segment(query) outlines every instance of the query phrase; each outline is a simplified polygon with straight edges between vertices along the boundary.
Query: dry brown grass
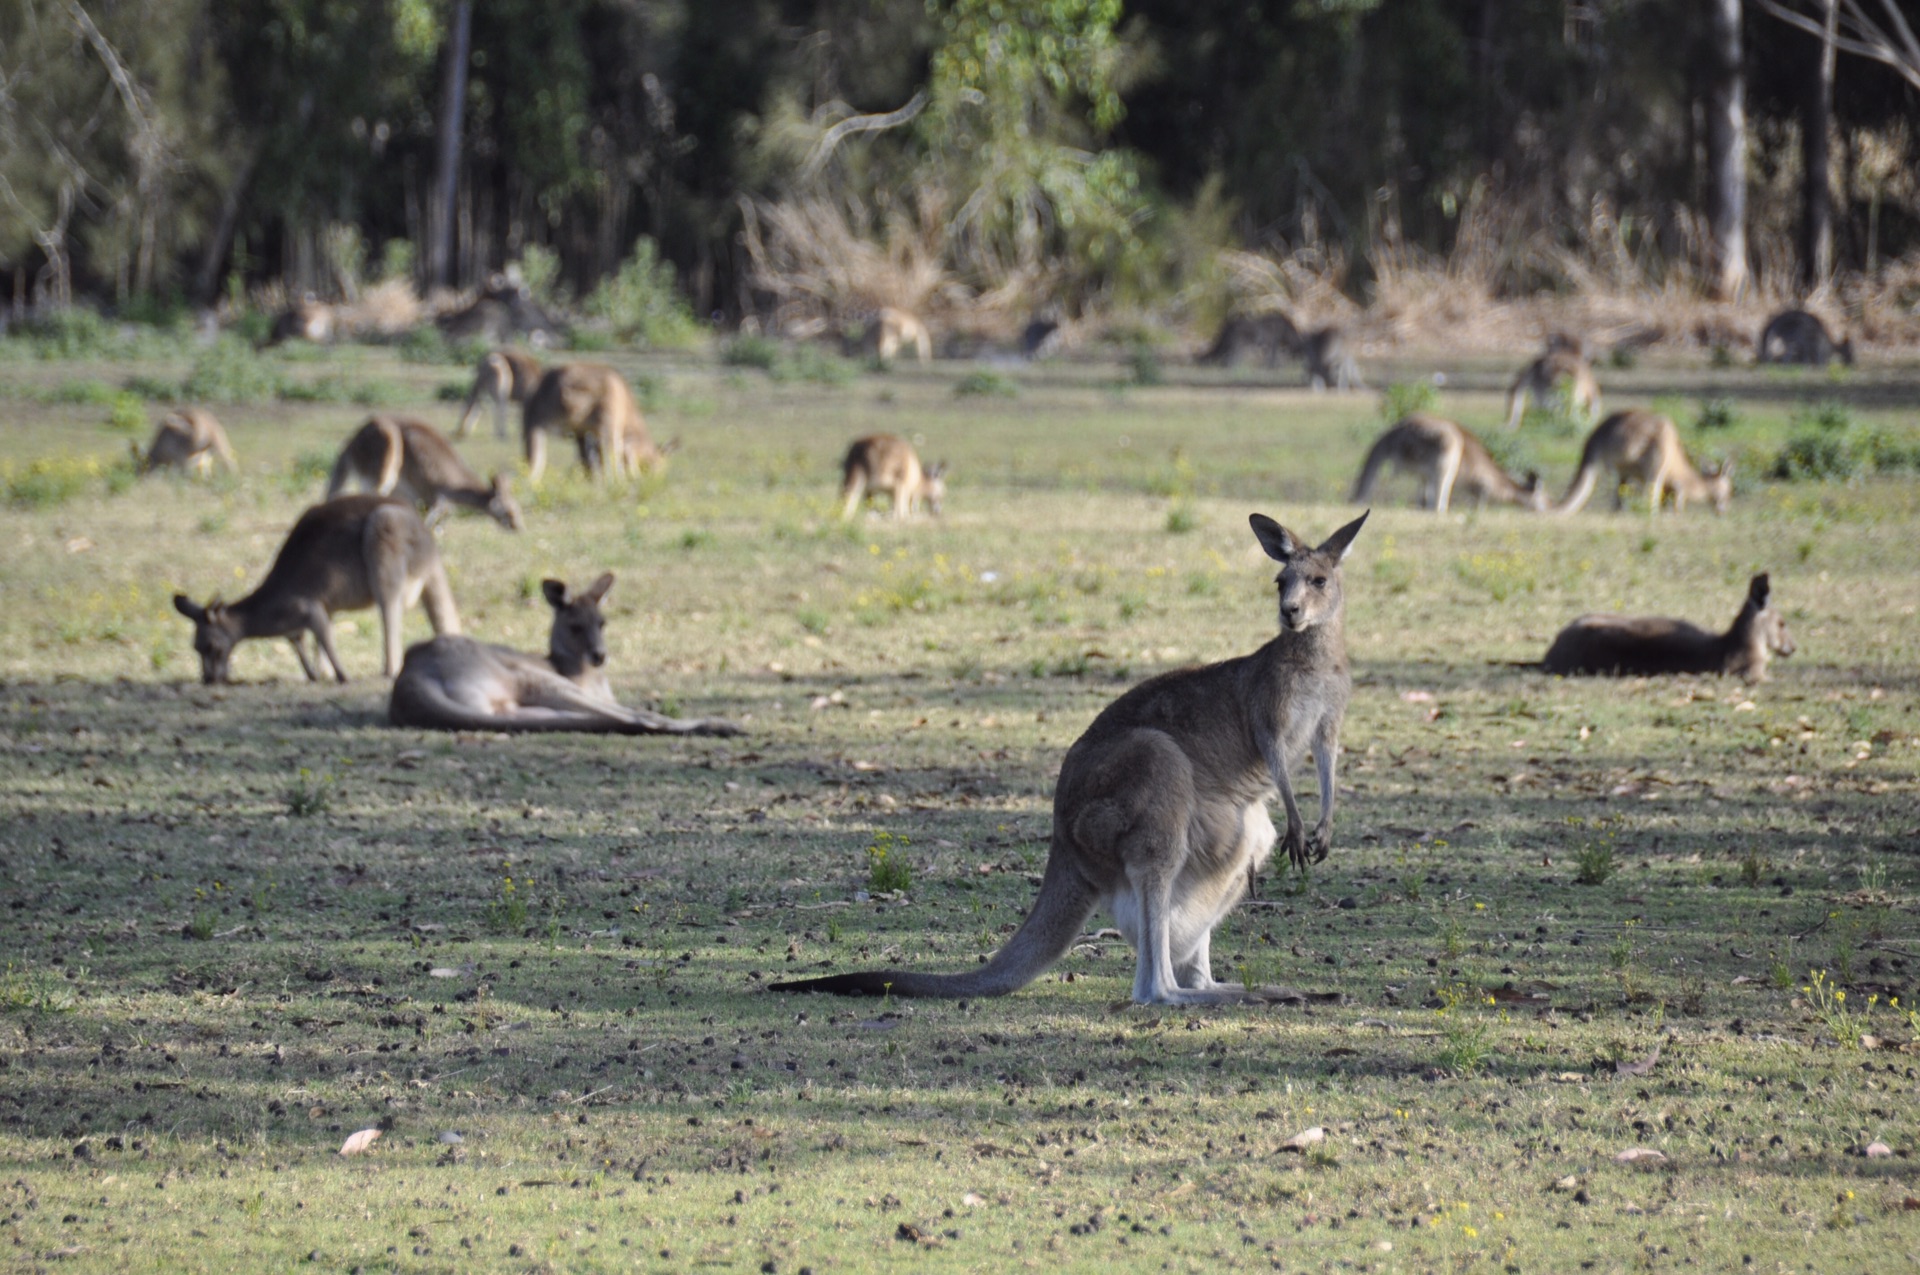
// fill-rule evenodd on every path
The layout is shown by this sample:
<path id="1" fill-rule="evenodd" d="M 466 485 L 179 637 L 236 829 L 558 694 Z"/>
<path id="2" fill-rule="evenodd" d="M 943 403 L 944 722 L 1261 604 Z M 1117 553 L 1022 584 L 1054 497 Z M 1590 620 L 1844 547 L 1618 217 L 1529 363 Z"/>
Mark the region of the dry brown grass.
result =
<path id="1" fill-rule="evenodd" d="M 883 306 L 902 309 L 929 320 L 978 303 L 955 284 L 943 263 L 944 237 L 937 193 L 922 191 L 910 209 L 883 211 L 862 203 L 812 195 L 779 201 L 741 200 L 753 283 L 778 298 L 771 325 L 776 332 L 810 334 L 866 318 Z"/>

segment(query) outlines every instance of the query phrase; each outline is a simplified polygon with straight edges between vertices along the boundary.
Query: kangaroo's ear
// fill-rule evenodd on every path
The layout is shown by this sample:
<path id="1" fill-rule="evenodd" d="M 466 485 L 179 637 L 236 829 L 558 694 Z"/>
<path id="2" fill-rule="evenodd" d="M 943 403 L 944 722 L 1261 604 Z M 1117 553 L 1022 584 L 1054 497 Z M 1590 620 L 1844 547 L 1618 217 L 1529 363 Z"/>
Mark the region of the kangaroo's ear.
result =
<path id="1" fill-rule="evenodd" d="M 197 624 L 204 622 L 206 614 L 205 608 L 193 602 L 190 598 L 183 594 L 176 594 L 173 599 L 173 605 L 179 613 Z"/>
<path id="2" fill-rule="evenodd" d="M 1249 517 L 1249 523 L 1264 551 L 1276 561 L 1285 562 L 1305 551 L 1305 545 L 1295 536 L 1268 516 L 1253 512 Z"/>
<path id="3" fill-rule="evenodd" d="M 947 462 L 943 460 L 938 460 L 925 472 L 929 478 L 938 478 L 943 476 L 947 469 Z"/>
<path id="4" fill-rule="evenodd" d="M 1316 552 L 1334 557 L 1336 561 L 1342 561 L 1348 552 L 1352 543 L 1370 514 L 1370 509 L 1357 519 L 1336 531 L 1320 546 Z"/>
<path id="5" fill-rule="evenodd" d="M 1749 599 L 1756 609 L 1763 609 L 1767 606 L 1770 596 L 1770 579 L 1768 573 L 1761 573 L 1754 576 L 1750 583 Z"/>
<path id="6" fill-rule="evenodd" d="M 568 590 L 565 583 L 557 579 L 548 578 L 542 581 L 542 593 L 551 606 L 557 609 L 567 605 L 568 599 Z"/>
<path id="7" fill-rule="evenodd" d="M 613 572 L 605 572 L 580 596 L 597 604 L 601 601 L 613 585 L 615 578 Z"/>

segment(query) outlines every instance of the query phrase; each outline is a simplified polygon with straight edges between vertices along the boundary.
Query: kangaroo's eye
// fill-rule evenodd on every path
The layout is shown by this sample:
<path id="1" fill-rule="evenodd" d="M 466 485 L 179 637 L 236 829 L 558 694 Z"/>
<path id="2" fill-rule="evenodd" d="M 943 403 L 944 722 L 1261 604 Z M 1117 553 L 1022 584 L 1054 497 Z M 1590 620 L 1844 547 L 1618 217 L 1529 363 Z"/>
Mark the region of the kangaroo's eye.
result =
<path id="1" fill-rule="evenodd" d="M 1327 577 L 1321 576 L 1316 576 L 1313 581 L 1315 588 L 1324 588 L 1327 583 Z"/>

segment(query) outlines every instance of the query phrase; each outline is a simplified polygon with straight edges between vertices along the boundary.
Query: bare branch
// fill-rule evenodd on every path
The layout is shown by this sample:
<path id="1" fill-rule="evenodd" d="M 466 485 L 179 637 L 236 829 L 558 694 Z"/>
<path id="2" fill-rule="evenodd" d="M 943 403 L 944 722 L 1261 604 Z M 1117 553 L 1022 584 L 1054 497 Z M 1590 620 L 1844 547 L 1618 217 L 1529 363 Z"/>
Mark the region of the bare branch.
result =
<path id="1" fill-rule="evenodd" d="M 804 182 L 816 176 L 845 137 L 857 132 L 869 132 L 893 128 L 911 121 L 923 110 L 928 100 L 925 89 L 916 91 L 906 104 L 894 111 L 880 114 L 857 115 L 841 120 L 826 131 L 802 165 L 799 178 Z"/>
<path id="2" fill-rule="evenodd" d="M 1888 65 L 1916 88 L 1920 90 L 1920 42 L 1894 6 L 1893 0 L 1881 0 L 1892 16 L 1899 35 L 1898 43 L 1865 12 L 1858 0 L 1839 0 L 1841 34 L 1832 38 L 1835 49 Z M 1755 0 L 1763 11 L 1792 26 L 1825 40 L 1828 34 L 1822 22 L 1790 8 L 1779 0 Z"/>

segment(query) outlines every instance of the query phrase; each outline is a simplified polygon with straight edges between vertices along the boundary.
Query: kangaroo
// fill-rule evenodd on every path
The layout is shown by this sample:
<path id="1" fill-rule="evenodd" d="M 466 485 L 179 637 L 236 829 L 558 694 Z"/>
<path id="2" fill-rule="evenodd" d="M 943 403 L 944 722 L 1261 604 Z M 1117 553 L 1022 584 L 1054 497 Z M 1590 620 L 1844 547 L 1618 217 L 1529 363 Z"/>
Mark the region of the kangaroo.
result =
<path id="1" fill-rule="evenodd" d="M 1843 364 L 1850 366 L 1855 362 L 1851 338 L 1835 343 L 1823 321 L 1805 310 L 1791 309 L 1773 316 L 1761 332 L 1755 360 L 1759 363 L 1789 363 L 1825 366 L 1837 357 Z"/>
<path id="2" fill-rule="evenodd" d="M 734 735 L 742 733 L 738 724 L 721 719 L 679 719 L 618 704 L 604 670 L 607 655 L 601 602 L 614 582 L 613 573 L 605 573 L 583 592 L 573 592 L 559 579 L 543 580 L 543 594 L 554 611 L 548 656 L 542 658 L 457 635 L 444 635 L 409 647 L 389 700 L 389 719 L 394 725 L 429 729 L 592 733 Z"/>
<path id="3" fill-rule="evenodd" d="M 195 407 L 172 411 L 161 421 L 145 454 L 130 442 L 137 473 L 143 476 L 163 467 L 190 470 L 205 477 L 216 459 L 230 473 L 238 473 L 237 459 L 223 428 L 211 412 Z"/>
<path id="4" fill-rule="evenodd" d="M 400 494 L 424 506 L 427 526 L 435 527 L 456 504 L 483 512 L 512 532 L 523 529 L 524 519 L 505 476 L 497 473 L 484 483 L 464 462 L 455 448 L 426 422 L 407 416 L 374 415 L 346 443 L 331 473 L 326 499 L 336 498 L 355 477 L 379 495 Z"/>
<path id="5" fill-rule="evenodd" d="M 643 469 L 658 461 L 659 453 L 651 445 L 645 425 L 625 379 L 612 367 L 595 363 L 562 364 L 545 371 L 523 408 L 523 439 L 532 482 L 538 483 L 546 465 L 546 434 L 556 428 L 579 441 L 582 464 L 590 474 L 604 473 L 608 465 L 624 476 L 636 471 L 636 454 L 650 462 L 637 466 Z M 641 443 L 629 444 L 630 437 L 639 439 Z"/>
<path id="6" fill-rule="evenodd" d="M 946 467 L 943 461 L 925 469 L 911 444 L 895 434 L 878 434 L 861 437 L 851 445 L 843 461 L 842 520 L 851 519 L 871 493 L 887 493 L 892 497 L 891 516 L 896 519 L 907 519 L 923 501 L 935 516 L 939 514 L 944 496 Z"/>
<path id="7" fill-rule="evenodd" d="M 1257 356 L 1262 366 L 1274 369 L 1283 354 L 1296 354 L 1302 347 L 1302 337 L 1297 327 L 1284 313 L 1270 312 L 1256 315 L 1236 314 L 1228 317 L 1208 349 L 1198 357 L 1200 363 L 1232 367 L 1250 355 Z"/>
<path id="8" fill-rule="evenodd" d="M 299 339 L 318 344 L 327 343 L 333 337 L 335 322 L 333 307 L 318 300 L 315 294 L 308 292 L 300 300 L 276 316 L 265 345 L 275 346 L 291 339 Z"/>
<path id="9" fill-rule="evenodd" d="M 1709 633 L 1685 621 L 1661 617 L 1590 614 L 1575 619 L 1557 635 L 1540 666 L 1549 674 L 1616 674 L 1713 673 L 1738 676 L 1751 681 L 1768 681 L 1767 664 L 1773 654 L 1788 658 L 1797 650 L 1782 615 L 1771 604 L 1769 576 L 1764 573 L 1753 576 L 1745 603 L 1730 628 L 1723 634 Z"/>
<path id="10" fill-rule="evenodd" d="M 1329 327 L 1307 334 L 1303 340 L 1302 353 L 1310 387 L 1316 391 L 1324 391 L 1330 387 L 1343 391 L 1365 388 L 1356 364 L 1346 349 L 1343 335 L 1338 328 Z"/>
<path id="11" fill-rule="evenodd" d="M 1508 476 L 1477 437 L 1456 422 L 1424 413 L 1413 413 L 1389 429 L 1372 446 L 1353 490 L 1352 501 L 1366 504 L 1381 470 L 1388 466 L 1418 474 L 1422 480 L 1421 507 L 1443 514 L 1448 510 L 1451 494 L 1457 489 L 1474 496 L 1476 503 L 1496 502 L 1517 505 L 1536 511 L 1545 510 L 1549 496 L 1538 474 L 1529 472 L 1524 484 Z"/>
<path id="12" fill-rule="evenodd" d="M 508 438 L 507 404 L 523 405 L 533 392 L 541 376 L 542 367 L 538 360 L 520 351 L 504 349 L 487 354 L 478 365 L 473 386 L 454 432 L 454 438 L 467 438 L 480 413 L 483 400 L 493 404 L 496 438 Z"/>
<path id="13" fill-rule="evenodd" d="M 892 307 L 882 307 L 865 328 L 858 344 L 859 352 L 875 356 L 883 362 L 890 362 L 904 345 L 912 344 L 919 363 L 924 365 L 932 360 L 931 336 L 924 324 L 910 312 Z"/>
<path id="14" fill-rule="evenodd" d="M 1277 843 L 1297 867 L 1324 859 L 1330 845 L 1339 733 L 1352 685 L 1344 645 L 1341 564 L 1365 520 L 1365 513 L 1314 549 L 1269 518 L 1254 513 L 1249 520 L 1262 549 L 1283 566 L 1278 577 L 1280 635 L 1250 655 L 1150 678 L 1107 706 L 1066 753 L 1056 787 L 1050 854 L 1037 898 L 1022 926 L 985 965 L 967 973 L 944 975 L 891 970 L 841 974 L 773 985 L 773 990 L 950 997 L 1002 995 L 1027 985 L 1067 952 L 1096 908 L 1105 908 L 1137 954 L 1132 996 L 1137 1003 L 1202 1004 L 1299 999 L 1299 994 L 1214 982 L 1210 965 L 1210 933 L 1239 900 Z M 1310 833 L 1303 822 L 1288 776 L 1310 748 L 1317 767 L 1320 814 Z M 1277 789 L 1285 809 L 1286 831 L 1277 835 L 1266 804 Z"/>
<path id="15" fill-rule="evenodd" d="M 348 680 L 333 644 L 331 613 L 378 606 L 385 638 L 384 675 L 393 677 L 401 665 L 403 610 L 422 598 L 436 633 L 459 633 L 458 616 L 442 562 L 432 535 L 410 503 L 396 498 L 365 494 L 342 497 L 311 507 L 298 519 L 261 584 L 245 597 L 230 604 L 216 599 L 202 607 L 184 595 L 174 595 L 174 608 L 195 624 L 194 643 L 206 685 L 230 682 L 232 649 L 243 639 L 287 636 L 310 681 L 322 677 L 305 648 L 304 636 L 311 631 L 322 656 L 340 683 Z"/>
<path id="16" fill-rule="evenodd" d="M 1647 490 L 1650 515 L 1657 515 L 1667 491 L 1673 495 L 1676 512 L 1683 511 L 1688 499 L 1711 501 L 1716 512 L 1726 512 L 1732 493 L 1732 465 L 1697 471 L 1681 447 L 1676 426 L 1670 417 L 1638 409 L 1614 413 L 1593 430 L 1584 444 L 1581 462 L 1569 490 L 1555 511 L 1566 515 L 1577 511 L 1587 503 L 1603 468 L 1616 473 L 1614 509 L 1624 507 L 1620 485 L 1632 479 L 1643 483 Z"/>
<path id="17" fill-rule="evenodd" d="M 1547 350 L 1518 374 L 1509 389 L 1507 429 L 1515 429 L 1521 424 L 1528 399 L 1544 407 L 1555 394 L 1563 394 L 1567 409 L 1591 420 L 1600 410 L 1599 389 L 1590 364 L 1577 340 L 1556 333 L 1549 341 Z"/>

